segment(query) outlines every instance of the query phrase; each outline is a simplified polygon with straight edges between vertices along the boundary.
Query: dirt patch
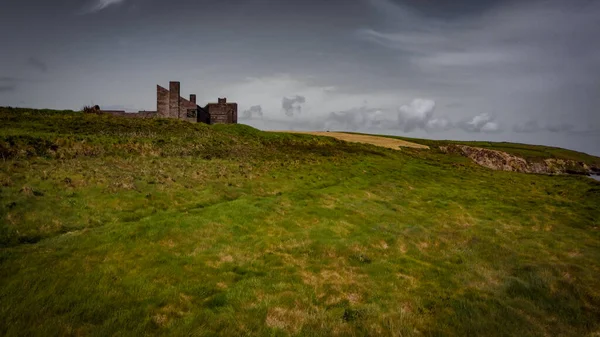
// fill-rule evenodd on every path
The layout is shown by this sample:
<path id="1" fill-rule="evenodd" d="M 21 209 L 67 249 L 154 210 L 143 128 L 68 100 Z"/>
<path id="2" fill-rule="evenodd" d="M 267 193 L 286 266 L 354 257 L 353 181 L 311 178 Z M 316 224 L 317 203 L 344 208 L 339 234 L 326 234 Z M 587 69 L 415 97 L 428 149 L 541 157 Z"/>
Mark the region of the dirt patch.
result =
<path id="1" fill-rule="evenodd" d="M 304 324 L 306 320 L 306 315 L 302 311 L 295 309 L 288 309 L 277 307 L 270 309 L 267 314 L 266 320 L 265 322 L 268 327 L 281 329 L 291 334 L 297 334 L 300 330 Z"/>
<path id="2" fill-rule="evenodd" d="M 290 133 L 307 134 L 319 136 L 326 136 L 349 142 L 364 143 L 398 150 L 402 147 L 425 149 L 429 149 L 428 146 L 392 138 L 383 137 L 367 135 L 350 134 L 341 132 L 334 132 L 290 131 L 273 131 L 276 132 L 283 132 Z"/>

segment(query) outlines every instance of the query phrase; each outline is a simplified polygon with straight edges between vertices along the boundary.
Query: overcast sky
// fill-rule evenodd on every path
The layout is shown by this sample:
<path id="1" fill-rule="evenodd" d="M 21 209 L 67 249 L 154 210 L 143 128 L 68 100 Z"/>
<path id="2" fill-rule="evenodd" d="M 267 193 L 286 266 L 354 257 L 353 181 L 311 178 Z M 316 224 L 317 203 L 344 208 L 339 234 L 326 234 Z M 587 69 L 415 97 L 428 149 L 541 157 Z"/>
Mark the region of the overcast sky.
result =
<path id="1" fill-rule="evenodd" d="M 240 122 L 263 129 L 348 130 L 442 139 L 499 140 L 560 146 L 600 155 L 600 1 L 594 0 L 489 0 L 161 0 L 0 0 L 0 105 L 64 109 L 78 109 L 91 102 L 105 108 L 133 110 L 156 110 L 155 84 L 168 85 L 169 80 L 181 81 L 183 97 L 195 92 L 201 105 L 222 96 L 239 103 Z"/>

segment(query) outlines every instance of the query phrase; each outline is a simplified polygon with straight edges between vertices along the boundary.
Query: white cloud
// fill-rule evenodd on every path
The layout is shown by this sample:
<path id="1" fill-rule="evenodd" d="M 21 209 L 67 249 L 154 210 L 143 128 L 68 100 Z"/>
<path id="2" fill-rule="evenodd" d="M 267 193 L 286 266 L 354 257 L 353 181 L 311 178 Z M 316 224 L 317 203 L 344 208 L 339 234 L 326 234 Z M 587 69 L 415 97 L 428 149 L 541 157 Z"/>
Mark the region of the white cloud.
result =
<path id="1" fill-rule="evenodd" d="M 440 117 L 442 118 L 434 118 L 428 121 L 427 122 L 425 129 L 427 131 L 442 131 L 451 129 L 453 126 L 452 122 L 448 119 L 444 117 Z"/>
<path id="2" fill-rule="evenodd" d="M 309 78 L 293 78 L 285 73 L 261 78 L 249 78 L 236 85 L 217 89 L 212 92 L 204 92 L 200 100 L 204 100 L 225 95 L 238 102 L 245 123 L 261 128 L 272 129 L 349 130 L 382 130 L 410 132 L 416 130 L 424 130 L 428 132 L 444 131 L 453 128 L 454 124 L 446 117 L 435 116 L 436 101 L 430 99 L 409 97 L 410 93 L 394 92 L 386 92 L 363 94 L 349 94 L 341 92 L 330 86 L 311 85 Z"/>
<path id="3" fill-rule="evenodd" d="M 459 125 L 459 127 L 468 132 L 479 132 L 490 133 L 497 132 L 501 131 L 499 124 L 495 121 L 493 116 L 492 116 L 487 113 L 483 113 L 473 117 L 469 120 L 462 121 Z"/>
<path id="4" fill-rule="evenodd" d="M 408 119 L 417 119 L 421 120 L 425 119 L 429 119 L 432 115 L 435 108 L 435 101 L 427 99 L 416 98 L 409 104 L 402 105 L 399 110 L 402 115 Z"/>
<path id="5" fill-rule="evenodd" d="M 427 57 L 417 59 L 415 61 L 424 66 L 445 66 L 470 67 L 492 65 L 507 63 L 518 60 L 518 56 L 505 51 L 491 50 L 469 50 L 471 51 L 459 52 L 440 52 Z"/>
<path id="6" fill-rule="evenodd" d="M 409 99 L 401 94 L 389 93 L 361 94 L 356 95 L 340 92 L 333 86 L 310 84 L 311 78 L 294 78 L 287 74 L 278 74 L 269 77 L 249 78 L 237 84 L 205 91 L 198 97 L 200 102 L 210 100 L 214 97 L 227 97 L 238 102 L 240 111 L 250 110 L 252 106 L 261 106 L 262 116 L 262 123 L 269 121 L 276 123 L 277 127 L 287 126 L 291 128 L 308 127 L 323 129 L 328 121 L 333 124 L 336 120 L 340 123 L 347 126 L 358 125 L 367 120 L 377 124 L 380 119 L 392 120 L 397 126 L 395 109 Z M 259 126 L 259 121 L 255 118 L 247 120 L 248 124 Z"/>
<path id="7" fill-rule="evenodd" d="M 410 104 L 406 104 L 399 107 L 398 112 L 398 123 L 404 132 L 408 132 L 418 128 L 425 129 L 428 123 L 432 118 L 436 105 L 434 100 L 416 98 Z"/>
<path id="8" fill-rule="evenodd" d="M 495 132 L 500 131 L 498 123 L 494 122 L 486 122 L 481 128 L 481 132 Z"/>
<path id="9" fill-rule="evenodd" d="M 124 0 L 96 0 L 81 13 L 86 14 L 88 14 L 98 12 L 112 5 L 117 5 L 122 3 L 126 1 Z"/>

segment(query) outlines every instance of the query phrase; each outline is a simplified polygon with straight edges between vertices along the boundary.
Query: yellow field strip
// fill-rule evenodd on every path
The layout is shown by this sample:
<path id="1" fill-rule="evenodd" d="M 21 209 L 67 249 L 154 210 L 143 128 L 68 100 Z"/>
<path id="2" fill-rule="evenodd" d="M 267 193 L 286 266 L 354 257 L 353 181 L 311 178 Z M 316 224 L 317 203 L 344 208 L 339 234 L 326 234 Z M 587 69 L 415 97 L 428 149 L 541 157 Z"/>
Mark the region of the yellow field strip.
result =
<path id="1" fill-rule="evenodd" d="M 402 147 L 406 147 L 424 149 L 429 149 L 428 146 L 410 142 L 398 139 L 383 137 L 367 135 L 350 134 L 346 133 L 338 132 L 298 131 L 271 131 L 274 132 L 281 132 L 303 134 L 308 134 L 320 136 L 326 136 L 336 138 L 344 141 L 370 144 L 374 145 L 398 150 Z"/>

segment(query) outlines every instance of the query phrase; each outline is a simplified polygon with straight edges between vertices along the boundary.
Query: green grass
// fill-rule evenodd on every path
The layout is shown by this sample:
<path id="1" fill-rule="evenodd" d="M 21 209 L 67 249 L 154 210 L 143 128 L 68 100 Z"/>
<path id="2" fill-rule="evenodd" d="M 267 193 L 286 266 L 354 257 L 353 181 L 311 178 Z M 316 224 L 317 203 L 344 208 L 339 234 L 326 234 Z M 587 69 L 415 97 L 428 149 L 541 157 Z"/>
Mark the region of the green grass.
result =
<path id="1" fill-rule="evenodd" d="M 180 335 L 277 335 L 502 336 L 589 335 L 600 332 L 600 184 L 586 177 L 529 175 L 483 169 L 465 158 L 429 151 L 405 149 L 398 151 L 338 141 L 332 138 L 262 132 L 243 125 L 206 126 L 170 120 L 141 120 L 63 112 L 0 109 L 0 231 L 0 335 L 46 336 L 53 335 Z"/>
<path id="2" fill-rule="evenodd" d="M 578 162 L 583 162 L 589 165 L 600 167 L 600 158 L 586 153 L 556 147 L 506 142 L 472 141 L 436 140 L 413 138 L 400 136 L 382 135 L 377 135 L 383 137 L 399 139 L 436 148 L 453 144 L 464 145 L 483 148 L 505 152 L 535 162 L 551 158 L 555 159 L 570 160 Z"/>

